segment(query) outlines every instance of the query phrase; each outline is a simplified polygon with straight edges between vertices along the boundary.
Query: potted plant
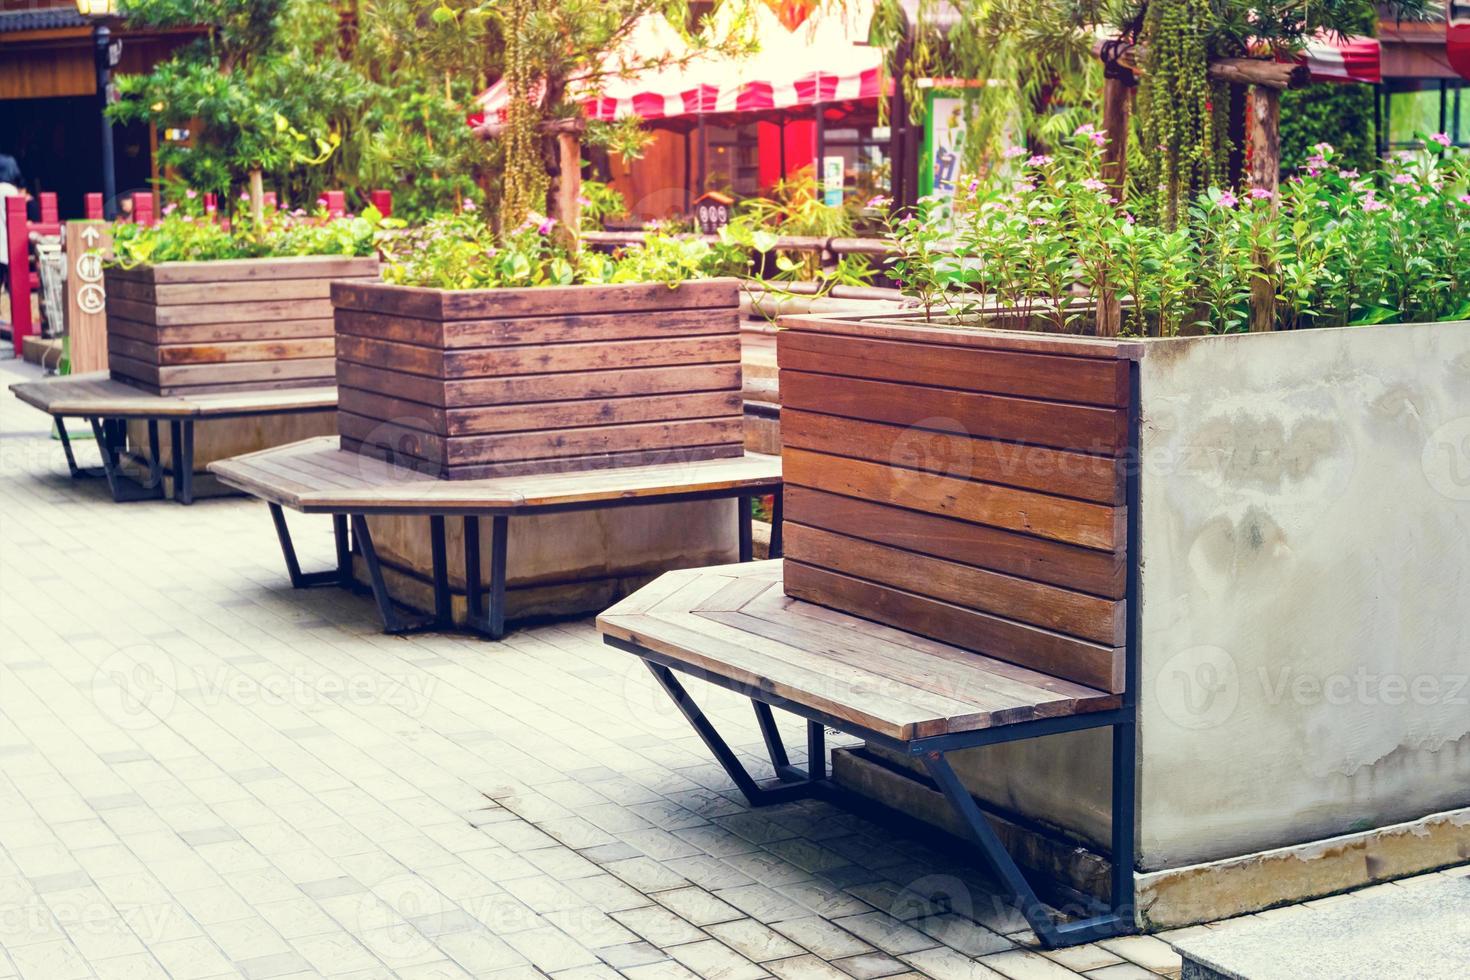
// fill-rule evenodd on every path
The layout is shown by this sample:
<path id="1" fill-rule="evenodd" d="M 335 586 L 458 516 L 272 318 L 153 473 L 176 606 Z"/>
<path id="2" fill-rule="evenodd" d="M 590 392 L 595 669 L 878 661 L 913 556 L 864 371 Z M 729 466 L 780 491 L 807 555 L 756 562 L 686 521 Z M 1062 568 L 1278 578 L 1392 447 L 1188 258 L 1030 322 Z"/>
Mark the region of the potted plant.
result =
<path id="1" fill-rule="evenodd" d="M 709 276 L 725 261 L 724 252 L 701 241 L 658 235 L 616 255 L 574 250 L 553 221 L 535 215 L 500 237 L 472 210 L 432 221 L 388 246 L 382 283 L 338 282 L 331 289 L 336 318 L 340 429 L 343 447 L 453 479 L 738 456 L 743 450 L 737 279 Z"/>
<path id="2" fill-rule="evenodd" d="M 114 233 L 114 260 L 105 271 L 109 364 L 113 377 L 162 395 L 248 389 L 331 385 L 335 378 L 334 337 L 329 285 L 333 279 L 376 280 L 378 267 L 375 241 L 383 219 L 371 208 L 363 215 L 338 218 L 267 208 L 258 222 L 244 210 L 227 224 L 206 213 L 200 196 L 190 191 L 168 207 L 157 225 L 119 224 Z"/>

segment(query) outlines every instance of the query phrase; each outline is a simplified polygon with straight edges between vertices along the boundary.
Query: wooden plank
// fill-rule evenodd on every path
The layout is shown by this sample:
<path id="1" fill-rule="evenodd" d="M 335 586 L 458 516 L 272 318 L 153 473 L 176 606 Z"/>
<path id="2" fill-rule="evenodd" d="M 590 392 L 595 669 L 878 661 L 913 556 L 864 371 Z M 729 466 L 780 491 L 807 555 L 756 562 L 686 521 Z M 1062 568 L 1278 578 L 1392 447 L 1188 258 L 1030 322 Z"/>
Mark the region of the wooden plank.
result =
<path id="1" fill-rule="evenodd" d="M 1121 548 L 1125 538 L 1124 509 L 995 485 L 897 469 L 887 465 L 787 448 L 783 454 L 786 483 L 964 520 L 1090 548 L 1111 551 Z"/>
<path id="2" fill-rule="evenodd" d="M 114 295 L 120 299 L 163 306 L 233 303 L 266 300 L 330 300 L 330 279 L 303 278 L 266 281 L 212 282 L 161 284 L 122 280 L 116 281 Z"/>
<path id="3" fill-rule="evenodd" d="M 159 306 L 109 296 L 109 314 L 137 322 L 161 326 L 180 326 L 210 324 L 247 324 L 272 320 L 294 320 L 327 319 L 333 317 L 330 300 L 270 300 L 221 304 L 196 304 L 172 306 Z"/>
<path id="4" fill-rule="evenodd" d="M 780 422 L 782 445 L 900 466 L 962 478 L 1029 489 L 1102 503 L 1123 503 L 1125 484 L 1122 460 L 993 440 L 975 439 L 960 434 L 913 427 L 900 427 L 814 413 L 788 407 L 782 409 Z"/>
<path id="5" fill-rule="evenodd" d="M 378 276 L 378 263 L 376 257 L 312 256 L 178 262 L 168 262 L 125 269 L 115 266 L 106 270 L 109 281 L 113 279 L 157 284 L 174 283 L 201 283 L 284 280 L 310 278 L 323 279 L 374 277 Z"/>
<path id="6" fill-rule="evenodd" d="M 464 407 L 556 401 L 583 398 L 592 399 L 691 391 L 687 371 L 679 366 L 582 373 L 449 381 L 399 373 L 376 366 L 353 363 L 338 357 L 337 373 L 339 384 L 363 390 L 392 391 L 394 397 L 437 407 Z M 740 366 L 736 364 L 703 366 L 699 378 L 713 390 L 740 390 Z"/>
<path id="7" fill-rule="evenodd" d="M 107 322 L 108 333 L 143 342 L 162 345 L 210 343 L 243 340 L 262 341 L 335 336 L 334 325 L 332 319 L 265 321 L 246 325 L 236 324 L 207 324 L 183 326 L 159 327 L 110 315 Z"/>
<path id="8" fill-rule="evenodd" d="M 1127 361 L 969 348 L 786 330 L 777 334 L 777 358 L 781 369 L 914 384 L 1100 406 L 1124 407 L 1129 401 L 1129 366 Z"/>
<path id="9" fill-rule="evenodd" d="M 861 609 L 867 617 L 882 622 L 902 622 L 905 628 L 929 637 L 1113 693 L 1122 693 L 1124 681 L 1124 651 L 992 616 L 947 603 L 821 569 L 788 559 L 785 564 L 785 590 L 790 596 L 844 610 Z"/>
<path id="10" fill-rule="evenodd" d="M 1126 620 L 1123 603 L 983 569 L 969 564 L 935 558 L 788 521 L 784 541 L 786 557 L 826 569 L 1029 624 L 1113 646 L 1124 643 Z"/>
<path id="11" fill-rule="evenodd" d="M 415 457 L 400 450 L 366 442 L 344 435 L 341 439 L 342 449 L 382 459 L 390 463 L 444 480 L 470 481 L 528 475 L 563 474 L 635 467 L 676 465 L 684 468 L 701 462 L 739 458 L 744 452 L 743 442 L 734 442 L 715 445 L 550 458 L 499 462 L 491 464 L 467 465 L 452 467 Z M 339 427 L 344 416 L 338 415 Z"/>
<path id="12" fill-rule="evenodd" d="M 157 369 L 157 382 L 161 387 L 195 384 L 217 384 L 312 379 L 318 385 L 330 382 L 335 366 L 334 358 L 302 358 L 287 360 L 245 362 L 161 367 Z"/>
<path id="13" fill-rule="evenodd" d="M 452 467 L 568 456 L 584 456 L 737 443 L 742 439 L 743 421 L 740 417 L 643 423 L 447 438 L 395 423 L 354 415 L 339 407 L 339 429 L 343 435 L 364 442 L 378 444 L 423 460 Z"/>
<path id="14" fill-rule="evenodd" d="M 895 548 L 971 564 L 1039 582 L 1110 599 L 1121 599 L 1125 595 L 1126 565 L 1123 554 L 1087 549 L 968 522 L 787 484 L 784 491 L 784 519 L 864 539 Z"/>
<path id="15" fill-rule="evenodd" d="M 419 318 L 474 320 L 493 318 L 562 314 L 623 312 L 718 307 L 738 307 L 738 279 L 725 278 L 682 282 L 674 287 L 659 283 L 450 291 L 418 287 L 340 283 L 333 289 L 333 299 L 339 308 Z"/>
<path id="16" fill-rule="evenodd" d="M 1127 449 L 1127 411 L 919 386 L 854 379 L 781 370 L 780 385 L 783 406 L 869 421 L 955 432 L 977 437 L 999 439 L 1102 455 L 1119 456 Z"/>
<path id="17" fill-rule="evenodd" d="M 462 379 L 684 365 L 694 374 L 693 365 L 739 362 L 739 343 L 737 335 L 663 340 L 599 342 L 528 347 L 483 348 L 448 351 L 345 334 L 339 337 L 338 352 L 343 359 L 365 365 L 391 365 L 394 371 L 445 379 Z M 699 390 L 704 384 L 695 374 L 689 387 Z"/>
<path id="18" fill-rule="evenodd" d="M 1002 660 L 997 660 L 951 644 L 944 643 L 786 595 L 780 590 L 770 590 L 751 600 L 740 610 L 745 614 L 770 620 L 775 619 L 824 638 L 825 642 L 867 646 L 875 644 L 900 650 L 907 659 L 929 664 L 936 660 L 960 664 L 969 669 L 984 671 L 983 685 L 1037 701 L 1041 714 L 1056 714 L 1105 709 L 1119 706 L 1121 700 L 1118 696 Z M 785 564 L 758 562 L 749 564 Z"/>
<path id="19" fill-rule="evenodd" d="M 223 342 L 210 344 L 186 345 L 162 345 L 156 348 L 160 365 L 213 364 L 290 360 L 305 358 L 334 358 L 335 338 L 325 337 L 281 340 Z"/>
<path id="20" fill-rule="evenodd" d="M 449 349 L 582 342 L 594 337 L 602 341 L 665 338 L 730 333 L 738 331 L 739 317 L 734 309 L 707 309 L 673 310 L 645 315 L 622 313 L 514 317 L 504 319 L 440 321 L 344 309 L 337 311 L 337 331 L 367 338 Z"/>
<path id="21" fill-rule="evenodd" d="M 848 316 L 832 315 L 827 316 L 797 315 L 781 317 L 782 328 L 797 331 L 937 344 L 951 346 L 1027 353 L 1134 360 L 1141 358 L 1147 344 L 1138 340 L 1086 337 L 1078 335 L 1045 334 L 1022 331 L 962 327 L 940 321 L 925 323 L 917 311 L 906 310 L 890 313 L 875 313 L 858 320 Z"/>
<path id="22" fill-rule="evenodd" d="M 177 417 L 194 414 L 195 409 L 182 399 L 156 395 L 111 378 L 105 373 L 97 373 L 17 383 L 10 386 L 10 391 L 23 402 L 48 414 L 71 416 L 104 415 Z"/>
<path id="23" fill-rule="evenodd" d="M 342 388 L 341 409 L 365 417 L 388 421 L 427 432 L 454 436 L 583 427 L 634 422 L 663 421 L 742 415 L 742 404 L 739 392 L 698 393 L 599 400 L 547 402 L 513 406 L 483 407 L 447 410 L 351 388 Z"/>

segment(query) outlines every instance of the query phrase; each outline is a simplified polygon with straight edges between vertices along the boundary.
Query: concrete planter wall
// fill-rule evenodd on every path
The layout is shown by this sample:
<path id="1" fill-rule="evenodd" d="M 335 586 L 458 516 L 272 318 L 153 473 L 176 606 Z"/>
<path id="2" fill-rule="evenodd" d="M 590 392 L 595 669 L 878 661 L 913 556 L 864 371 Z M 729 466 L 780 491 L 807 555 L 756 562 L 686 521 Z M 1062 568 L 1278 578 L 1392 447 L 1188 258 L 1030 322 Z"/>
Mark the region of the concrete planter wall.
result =
<path id="1" fill-rule="evenodd" d="M 373 280 L 379 272 L 376 258 L 309 256 L 193 262 L 169 262 L 126 269 L 111 266 L 105 273 L 109 367 L 114 378 L 163 395 L 329 385 L 334 383 L 334 333 L 330 295 L 330 281 L 340 278 Z"/>
<path id="2" fill-rule="evenodd" d="M 345 448 L 453 479 L 637 465 L 737 456 L 743 451 L 738 289 L 734 278 L 667 284 L 662 283 L 457 291 L 377 284 L 339 283 L 333 289 L 338 345 L 339 425 Z"/>
<path id="3" fill-rule="evenodd" d="M 1140 762 L 1138 835 L 1140 920 L 1170 924 L 1240 912 L 1470 857 L 1470 458 L 1470 323 L 1436 323 L 1135 342 L 1141 428 Z M 962 767 L 972 789 L 999 811 L 1052 827 L 1057 837 L 1091 847 L 1107 839 L 1107 733 L 1081 733 L 975 751 Z M 855 758 L 846 765 L 853 782 L 921 806 L 912 788 L 886 789 L 878 769 Z M 1097 341 L 1047 337 L 1085 357 Z M 915 418 L 906 438 L 924 444 L 933 422 Z M 1035 862 L 1063 872 L 1079 862 L 1065 855 Z M 913 453 L 892 445 L 897 465 L 913 467 Z M 795 317 L 782 323 L 798 331 L 819 326 Z"/>

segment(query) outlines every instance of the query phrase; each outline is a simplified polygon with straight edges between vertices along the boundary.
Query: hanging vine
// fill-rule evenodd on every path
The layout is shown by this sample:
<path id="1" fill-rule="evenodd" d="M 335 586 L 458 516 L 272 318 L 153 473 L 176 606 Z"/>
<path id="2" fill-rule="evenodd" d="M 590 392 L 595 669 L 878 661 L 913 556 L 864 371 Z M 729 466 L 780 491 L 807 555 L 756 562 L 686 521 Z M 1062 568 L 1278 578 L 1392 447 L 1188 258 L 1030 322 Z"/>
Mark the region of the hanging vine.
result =
<path id="1" fill-rule="evenodd" d="M 536 58 L 527 25 L 535 7 L 534 0 L 509 0 L 505 24 L 505 77 L 508 100 L 504 141 L 504 187 L 500 217 L 502 228 L 510 229 L 522 223 L 530 213 L 544 208 L 550 180 L 542 157 L 539 125 L 541 121 L 540 88 L 544 83 L 535 73 Z"/>
<path id="2" fill-rule="evenodd" d="M 1157 195 L 1158 220 L 1167 228 L 1174 228 L 1190 201 L 1223 177 L 1230 147 L 1228 120 L 1229 84 L 1209 79 L 1208 68 L 1212 54 L 1211 38 L 1217 15 L 1209 0 L 1150 0 L 1142 15 L 1140 35 L 1147 45 L 1138 97 L 1143 192 Z"/>

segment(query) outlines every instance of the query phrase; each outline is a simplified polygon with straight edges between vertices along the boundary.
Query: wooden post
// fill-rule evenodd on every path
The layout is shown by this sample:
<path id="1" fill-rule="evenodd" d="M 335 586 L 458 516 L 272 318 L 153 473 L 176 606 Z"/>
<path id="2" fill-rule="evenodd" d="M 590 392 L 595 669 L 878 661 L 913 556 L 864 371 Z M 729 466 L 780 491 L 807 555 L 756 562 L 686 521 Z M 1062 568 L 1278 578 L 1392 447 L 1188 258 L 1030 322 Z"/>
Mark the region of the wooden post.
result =
<path id="1" fill-rule="evenodd" d="M 71 221 L 65 225 L 65 255 L 69 270 L 66 288 L 66 328 L 70 343 L 69 357 L 73 373 L 108 370 L 106 318 L 106 298 L 103 271 L 104 260 L 111 255 L 111 237 L 110 224 L 91 221 Z"/>
<path id="2" fill-rule="evenodd" d="M 249 191 L 251 211 L 254 221 L 257 226 L 263 223 L 264 209 L 264 199 L 263 176 L 262 172 L 259 168 L 250 170 L 249 177 Z"/>
<path id="3" fill-rule="evenodd" d="M 25 338 L 33 333 L 35 327 L 31 306 L 31 274 L 29 258 L 29 224 L 27 216 L 27 199 L 19 195 L 4 197 L 4 219 L 7 233 L 8 289 L 10 300 L 10 323 L 15 356 L 22 357 Z"/>
<path id="4" fill-rule="evenodd" d="M 1271 208 L 1278 206 L 1275 199 L 1279 189 L 1280 159 L 1280 93 L 1278 89 L 1257 85 L 1252 88 L 1249 98 L 1248 117 L 1251 186 L 1253 190 L 1264 190 L 1272 194 Z M 1256 264 L 1265 275 L 1256 277 L 1251 284 L 1251 332 L 1264 332 L 1274 330 L 1276 309 L 1274 268 L 1270 268 L 1269 259 L 1258 251 L 1256 255 Z"/>
<path id="5" fill-rule="evenodd" d="M 1132 87 L 1122 78 L 1109 76 L 1105 78 L 1102 127 L 1108 139 L 1108 143 L 1103 152 L 1101 171 L 1101 177 L 1113 190 L 1114 195 L 1121 203 L 1126 183 L 1127 150 Z"/>
<path id="6" fill-rule="evenodd" d="M 579 135 L 574 132 L 559 132 L 557 136 L 559 174 L 558 179 L 556 201 L 558 213 L 557 217 L 574 242 L 580 232 L 581 166 L 581 149 Z"/>

